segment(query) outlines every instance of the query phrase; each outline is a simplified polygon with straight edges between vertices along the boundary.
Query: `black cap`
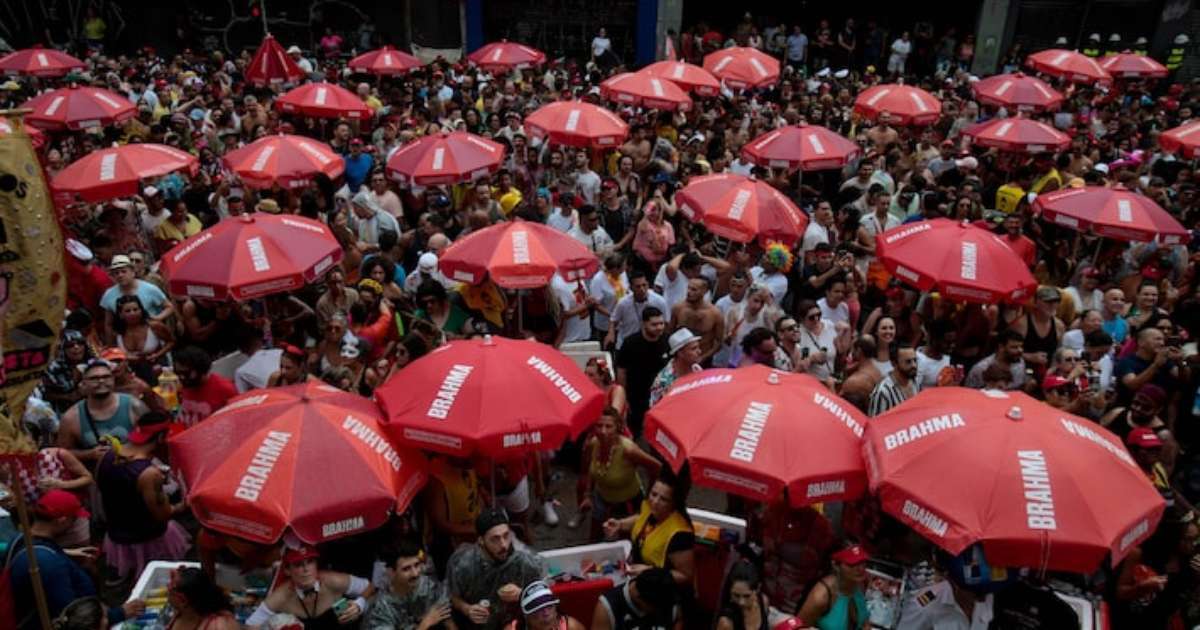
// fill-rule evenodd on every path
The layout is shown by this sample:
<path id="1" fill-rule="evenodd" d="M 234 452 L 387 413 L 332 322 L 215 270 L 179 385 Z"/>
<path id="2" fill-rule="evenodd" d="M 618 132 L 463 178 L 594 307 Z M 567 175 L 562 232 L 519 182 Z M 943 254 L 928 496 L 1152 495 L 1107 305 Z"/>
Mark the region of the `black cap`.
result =
<path id="1" fill-rule="evenodd" d="M 1113 344 L 1113 340 L 1110 334 L 1103 330 L 1095 330 L 1085 336 L 1085 346 L 1095 347 L 1108 346 Z"/>
<path id="2" fill-rule="evenodd" d="M 496 508 L 489 508 L 483 510 L 476 519 L 475 524 L 476 531 L 478 536 L 483 536 L 494 527 L 501 525 L 508 525 L 510 522 L 508 517 L 504 510 Z"/>

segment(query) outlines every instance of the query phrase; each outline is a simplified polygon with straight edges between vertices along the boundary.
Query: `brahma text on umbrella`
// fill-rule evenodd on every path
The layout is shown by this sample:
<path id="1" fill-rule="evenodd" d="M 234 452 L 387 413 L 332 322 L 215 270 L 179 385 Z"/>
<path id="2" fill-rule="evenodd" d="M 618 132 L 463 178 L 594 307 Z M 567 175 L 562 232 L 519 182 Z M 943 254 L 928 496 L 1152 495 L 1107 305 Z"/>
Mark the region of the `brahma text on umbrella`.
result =
<path id="1" fill-rule="evenodd" d="M 235 493 L 236 497 L 247 501 L 256 502 L 267 482 L 274 467 L 291 437 L 291 432 L 270 431 L 260 444 L 240 481 Z"/>
<path id="2" fill-rule="evenodd" d="M 760 439 L 764 430 L 773 406 L 768 403 L 751 401 L 743 418 L 730 453 L 731 458 L 743 461 L 748 463 L 753 462 Z"/>
<path id="3" fill-rule="evenodd" d="M 1044 453 L 1039 450 L 1018 450 L 1017 457 L 1019 462 L 1026 503 L 1027 524 L 1030 529 L 1056 530 L 1055 507 Z"/>
<path id="4" fill-rule="evenodd" d="M 814 392 L 813 402 L 833 415 L 840 420 L 853 431 L 856 436 L 862 437 L 865 428 L 859 422 L 832 399 L 818 392 Z"/>
<path id="5" fill-rule="evenodd" d="M 885 450 L 892 450 L 903 445 L 923 438 L 938 432 L 967 426 L 959 414 L 953 413 L 930 418 L 904 428 L 885 436 L 884 440 Z"/>
<path id="6" fill-rule="evenodd" d="M 905 500 L 902 510 L 904 515 L 923 527 L 930 532 L 935 534 L 941 537 L 945 536 L 948 529 L 948 523 L 925 508 L 917 504 L 910 500 Z"/>
<path id="7" fill-rule="evenodd" d="M 582 399 L 582 394 L 564 377 L 555 369 L 539 357 L 535 356 L 530 356 L 527 361 L 527 365 L 531 366 L 537 371 L 554 384 L 555 386 L 571 403 L 576 404 Z"/>
<path id="8" fill-rule="evenodd" d="M 394 471 L 399 471 L 401 467 L 401 461 L 399 455 L 383 437 L 361 421 L 352 415 L 347 415 L 343 421 L 342 428 L 348 431 L 352 435 L 360 440 L 376 453 L 382 456 Z"/>
<path id="9" fill-rule="evenodd" d="M 427 412 L 427 416 L 432 418 L 443 419 L 447 418 L 457 396 L 469 375 L 473 370 L 473 366 L 459 364 L 455 364 L 450 369 L 440 386 Z"/>

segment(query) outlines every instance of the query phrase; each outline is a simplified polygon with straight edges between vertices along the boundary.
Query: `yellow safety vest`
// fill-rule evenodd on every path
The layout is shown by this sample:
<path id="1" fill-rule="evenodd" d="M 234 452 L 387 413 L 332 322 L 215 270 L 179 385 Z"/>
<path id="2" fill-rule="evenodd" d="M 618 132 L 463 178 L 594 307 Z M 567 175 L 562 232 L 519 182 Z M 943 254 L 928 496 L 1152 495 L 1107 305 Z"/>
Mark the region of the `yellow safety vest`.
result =
<path id="1" fill-rule="evenodd" d="M 634 545 L 638 547 L 643 562 L 659 568 L 667 568 L 667 551 L 671 540 L 676 534 L 687 531 L 692 531 L 692 526 L 680 512 L 674 512 L 664 521 L 656 525 L 653 530 L 642 536 L 651 515 L 650 507 L 648 501 L 643 501 L 639 515 L 635 522 L 631 532 L 631 537 Z"/>
<path id="2" fill-rule="evenodd" d="M 1101 56 L 1101 51 L 1099 48 L 1089 47 L 1081 50 L 1082 54 L 1089 57 L 1095 58 Z"/>
<path id="3" fill-rule="evenodd" d="M 1180 46 L 1169 48 L 1164 66 L 1165 65 L 1169 70 L 1174 70 L 1178 68 L 1182 65 L 1184 57 L 1186 53 L 1186 47 Z"/>

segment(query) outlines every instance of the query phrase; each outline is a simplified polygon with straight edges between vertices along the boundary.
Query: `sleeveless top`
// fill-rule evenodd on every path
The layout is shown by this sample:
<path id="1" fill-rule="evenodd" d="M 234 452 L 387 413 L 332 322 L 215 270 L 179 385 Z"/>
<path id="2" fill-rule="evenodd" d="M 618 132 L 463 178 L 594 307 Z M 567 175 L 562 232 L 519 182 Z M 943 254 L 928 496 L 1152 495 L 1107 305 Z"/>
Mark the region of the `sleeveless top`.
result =
<path id="1" fill-rule="evenodd" d="M 116 393 L 119 403 L 116 411 L 108 418 L 97 421 L 91 414 L 87 407 L 87 399 L 82 400 L 77 403 L 77 407 L 80 425 L 80 441 L 83 449 L 89 449 L 98 445 L 100 438 L 109 436 L 113 436 L 123 443 L 127 442 L 129 433 L 133 430 L 133 423 L 130 410 L 132 397 L 126 394 Z"/>
<path id="2" fill-rule="evenodd" d="M 114 542 L 120 544 L 140 544 L 159 538 L 166 532 L 169 521 L 159 521 L 151 514 L 138 487 L 138 476 L 154 464 L 152 459 L 119 460 L 115 451 L 109 451 L 102 458 L 97 469 L 97 483 L 108 524 L 108 536 Z"/>
<path id="3" fill-rule="evenodd" d="M 133 350 L 145 353 L 151 353 L 157 350 L 161 346 L 161 342 L 156 335 L 151 327 L 148 326 L 146 336 L 142 348 Z M 117 335 L 117 343 L 119 348 L 126 351 L 131 350 L 125 345 L 123 335 Z"/>
<path id="4" fill-rule="evenodd" d="M 820 584 L 829 591 L 833 599 L 828 612 L 816 622 L 815 626 L 821 630 L 857 630 L 869 617 L 869 612 L 867 608 L 864 593 L 860 590 L 856 590 L 852 597 L 845 596 L 828 586 L 823 579 Z M 850 622 L 851 616 L 851 606 L 853 606 L 857 625 L 851 626 Z"/>
<path id="5" fill-rule="evenodd" d="M 639 558 L 643 562 L 659 568 L 668 568 L 668 548 L 673 537 L 677 534 L 684 532 L 692 533 L 693 529 L 691 525 L 684 516 L 677 511 L 672 513 L 666 520 L 658 524 L 649 532 L 645 531 L 651 515 L 649 501 L 643 501 L 640 512 L 631 531 L 631 537 L 634 549 L 632 555 L 635 559 Z"/>
<path id="6" fill-rule="evenodd" d="M 474 471 L 470 469 L 460 469 L 451 465 L 446 460 L 438 458 L 431 467 L 430 475 L 440 481 L 444 489 L 448 520 L 454 524 L 474 526 L 474 522 L 481 510 L 480 491 L 478 479 Z"/>
<path id="7" fill-rule="evenodd" d="M 616 442 L 611 448 L 607 462 L 601 462 L 597 453 L 593 453 L 590 463 L 589 471 L 596 492 L 606 503 L 621 503 L 636 497 L 642 490 L 635 466 L 626 459 L 624 452 L 634 444 L 629 438 L 617 435 Z M 599 439 L 594 437 L 597 451 L 601 447 Z"/>
<path id="8" fill-rule="evenodd" d="M 1053 320 L 1051 320 L 1051 330 L 1045 335 L 1039 335 L 1036 329 L 1031 313 L 1026 313 L 1027 326 L 1027 330 L 1024 341 L 1024 352 L 1045 352 L 1048 358 L 1052 358 L 1059 344 L 1056 337 L 1057 330 Z"/>
<path id="9" fill-rule="evenodd" d="M 1030 188 L 1030 191 L 1036 193 L 1040 194 L 1043 188 L 1052 180 L 1056 182 L 1061 189 L 1062 183 L 1062 178 L 1057 169 L 1053 168 L 1049 172 L 1037 178 Z"/>

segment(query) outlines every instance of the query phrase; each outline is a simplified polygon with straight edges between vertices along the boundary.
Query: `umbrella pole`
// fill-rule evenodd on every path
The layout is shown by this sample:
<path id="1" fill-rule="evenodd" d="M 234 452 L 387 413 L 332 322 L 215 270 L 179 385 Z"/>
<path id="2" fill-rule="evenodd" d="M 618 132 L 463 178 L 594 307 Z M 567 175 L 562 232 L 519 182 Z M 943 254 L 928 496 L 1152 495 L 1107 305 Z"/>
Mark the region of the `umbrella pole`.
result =
<path id="1" fill-rule="evenodd" d="M 259 5 L 259 11 L 262 19 L 264 34 L 269 35 L 269 29 L 268 22 L 265 5 L 265 0 L 260 0 Z"/>
<path id="2" fill-rule="evenodd" d="M 1093 266 L 1098 266 L 1098 260 L 1104 241 L 1104 237 L 1098 235 L 1095 251 L 1093 255 Z"/>
<path id="3" fill-rule="evenodd" d="M 47 599 L 38 564 L 35 545 L 32 534 L 28 511 L 20 481 L 15 467 L 6 464 L 5 469 L 7 476 L 9 488 L 15 500 L 18 521 L 22 534 L 23 542 L 26 548 L 29 567 L 29 574 L 39 619 L 42 627 L 47 629 L 52 628 Z"/>
<path id="4" fill-rule="evenodd" d="M 491 458 L 491 468 L 489 477 L 491 506 L 494 510 L 497 506 L 496 485 L 496 462 L 495 458 Z"/>

